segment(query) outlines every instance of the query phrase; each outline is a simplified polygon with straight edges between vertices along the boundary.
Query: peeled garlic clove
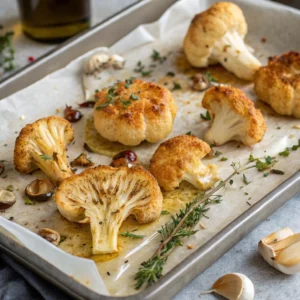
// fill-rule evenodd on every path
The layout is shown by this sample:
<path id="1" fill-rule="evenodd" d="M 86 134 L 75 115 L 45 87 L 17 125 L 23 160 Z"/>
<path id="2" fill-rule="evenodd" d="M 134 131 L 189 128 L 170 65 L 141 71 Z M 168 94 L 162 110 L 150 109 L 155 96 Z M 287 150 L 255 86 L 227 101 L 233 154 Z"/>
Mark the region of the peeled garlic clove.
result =
<path id="1" fill-rule="evenodd" d="M 84 70 L 86 74 L 94 74 L 105 68 L 109 66 L 109 63 L 110 57 L 107 53 L 101 52 L 103 53 L 98 53 L 89 58 L 86 63 L 84 67 Z"/>
<path id="2" fill-rule="evenodd" d="M 110 61 L 110 63 L 114 69 L 121 69 L 123 68 L 125 63 L 125 59 L 121 56 L 116 54 L 113 54 L 110 58 L 109 63 Z"/>
<path id="3" fill-rule="evenodd" d="M 227 274 L 218 279 L 214 284 L 210 292 L 214 292 L 230 300 L 253 300 L 255 292 L 254 293 L 254 288 L 253 284 L 250 279 L 246 276 L 242 274 L 238 273 L 230 273 L 232 274 Z"/>
<path id="4" fill-rule="evenodd" d="M 294 234 L 292 230 L 288 228 L 284 228 L 264 238 L 259 242 L 258 249 L 263 258 L 272 266 L 283 273 L 288 274 L 294 274 L 300 271 L 300 233 Z"/>

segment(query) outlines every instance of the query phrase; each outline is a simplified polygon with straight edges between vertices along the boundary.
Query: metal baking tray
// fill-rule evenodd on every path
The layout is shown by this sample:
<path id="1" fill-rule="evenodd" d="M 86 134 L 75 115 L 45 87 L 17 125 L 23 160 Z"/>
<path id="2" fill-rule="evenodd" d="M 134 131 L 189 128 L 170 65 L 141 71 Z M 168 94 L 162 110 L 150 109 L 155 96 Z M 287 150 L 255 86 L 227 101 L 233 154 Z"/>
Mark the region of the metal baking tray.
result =
<path id="1" fill-rule="evenodd" d="M 71 296 L 78 299 L 169 299 L 177 293 L 187 284 L 212 264 L 232 247 L 254 228 L 274 212 L 287 201 L 300 191 L 300 171 L 298 171 L 257 203 L 250 208 L 173 269 L 157 282 L 147 289 L 135 295 L 126 297 L 119 297 L 101 296 L 71 278 L 43 259 L 14 240 L 6 233 L 0 230 L 0 249 L 8 254 Z M 64 43 L 29 66 L 20 70 L 0 83 L 0 99 L 5 97 L 33 83 L 51 72 L 63 67 L 75 58 L 88 51 L 99 46 L 99 41 L 106 46 L 110 46 L 139 25 L 157 20 L 167 8 L 171 6 L 177 0 L 145 0 L 137 3 L 92 28 L 86 32 Z"/>

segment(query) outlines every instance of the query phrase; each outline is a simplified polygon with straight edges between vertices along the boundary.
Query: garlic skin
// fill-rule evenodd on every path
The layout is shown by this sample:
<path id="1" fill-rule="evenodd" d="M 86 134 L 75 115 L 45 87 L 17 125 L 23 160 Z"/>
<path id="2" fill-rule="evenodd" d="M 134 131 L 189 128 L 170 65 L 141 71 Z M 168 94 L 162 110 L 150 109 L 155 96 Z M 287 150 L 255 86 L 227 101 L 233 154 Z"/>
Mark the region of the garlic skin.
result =
<path id="1" fill-rule="evenodd" d="M 260 241 L 258 245 L 258 249 L 263 258 L 267 262 L 273 267 L 285 274 L 294 274 L 300 272 L 300 233 L 294 234 L 290 228 L 283 228 L 276 232 L 274 232 Z"/>
<path id="2" fill-rule="evenodd" d="M 239 273 L 230 273 L 232 274 L 227 274 L 221 277 L 216 281 L 212 287 L 212 290 L 205 293 L 210 293 L 214 292 L 230 300 L 253 300 L 254 298 L 255 292 L 253 284 L 249 278 L 243 274 Z"/>

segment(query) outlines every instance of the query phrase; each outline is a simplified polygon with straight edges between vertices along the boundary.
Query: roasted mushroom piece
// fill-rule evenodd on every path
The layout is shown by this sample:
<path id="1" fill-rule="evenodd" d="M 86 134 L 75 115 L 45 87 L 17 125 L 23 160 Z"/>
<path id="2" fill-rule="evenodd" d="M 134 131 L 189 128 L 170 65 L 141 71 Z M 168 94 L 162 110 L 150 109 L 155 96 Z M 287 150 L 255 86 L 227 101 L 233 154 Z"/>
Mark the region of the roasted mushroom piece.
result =
<path id="1" fill-rule="evenodd" d="M 56 185 L 50 180 L 46 179 L 37 179 L 28 184 L 25 190 L 25 193 L 27 197 L 31 200 L 39 202 L 44 202 L 50 199 L 54 193 L 56 189 Z"/>
<path id="2" fill-rule="evenodd" d="M 192 88 L 197 91 L 203 91 L 209 89 L 211 85 L 207 78 L 207 77 L 200 73 L 196 73 L 192 78 L 193 81 Z"/>
<path id="3" fill-rule="evenodd" d="M 0 210 L 3 210 L 9 208 L 14 205 L 16 201 L 16 197 L 14 193 L 11 191 L 5 189 L 1 189 L 0 192 Z"/>
<path id="4" fill-rule="evenodd" d="M 136 153 L 130 150 L 126 150 L 119 153 L 114 156 L 110 166 L 114 167 L 118 167 L 123 166 L 131 167 L 135 165 L 138 165 L 139 163 L 138 157 Z"/>
<path id="5" fill-rule="evenodd" d="M 39 230 L 39 235 L 48 241 L 56 246 L 59 244 L 61 238 L 59 233 L 51 229 L 47 228 L 43 228 Z"/>

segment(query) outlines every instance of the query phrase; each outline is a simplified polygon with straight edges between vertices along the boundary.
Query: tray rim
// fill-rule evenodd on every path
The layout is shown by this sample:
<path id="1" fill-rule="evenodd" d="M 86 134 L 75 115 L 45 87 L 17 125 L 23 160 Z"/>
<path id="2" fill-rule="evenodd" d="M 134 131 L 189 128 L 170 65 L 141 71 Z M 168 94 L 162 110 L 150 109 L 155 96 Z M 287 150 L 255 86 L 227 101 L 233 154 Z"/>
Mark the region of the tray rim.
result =
<path id="1" fill-rule="evenodd" d="M 211 265 L 254 228 L 296 194 L 300 191 L 297 186 L 300 182 L 300 171 L 296 171 L 295 173 L 269 193 L 258 202 L 237 218 L 225 227 L 202 246 L 166 274 L 157 282 L 145 290 L 131 296 L 109 296 L 101 295 L 95 292 L 74 280 L 51 264 L 40 257 L 36 254 L 0 232 L 0 249 L 4 251 L 41 276 L 72 296 L 79 299 L 153 299 L 159 296 L 168 299 L 181 290 L 185 285 Z M 31 71 L 37 66 L 47 61 L 49 56 L 66 48 L 71 44 L 90 32 L 98 29 L 118 16 L 139 6 L 143 3 L 156 2 L 152 0 L 140 0 L 94 26 L 89 30 L 71 39 L 59 46 L 48 52 L 32 64 L 24 67 L 15 72 L 0 82 L 0 93 L 4 84 L 14 82 L 16 76 Z M 195 265 L 200 260 L 219 243 L 220 243 L 226 238 L 231 239 L 231 243 L 222 249 L 218 248 L 212 258 L 201 267 L 201 271 L 191 272 Z M 266 6 L 275 6 L 295 12 L 300 15 L 300 11 L 282 4 L 276 3 L 269 1 L 264 1 Z M 57 273 L 56 278 L 50 276 L 52 271 Z M 255 0 L 254 4 L 261 6 L 260 2 Z M 249 0 L 241 0 L 244 2 L 253 3 Z M 171 4 L 179 0 L 170 0 Z M 189 276 L 184 277 L 184 272 Z M 17 247 L 20 251 L 15 251 Z"/>

